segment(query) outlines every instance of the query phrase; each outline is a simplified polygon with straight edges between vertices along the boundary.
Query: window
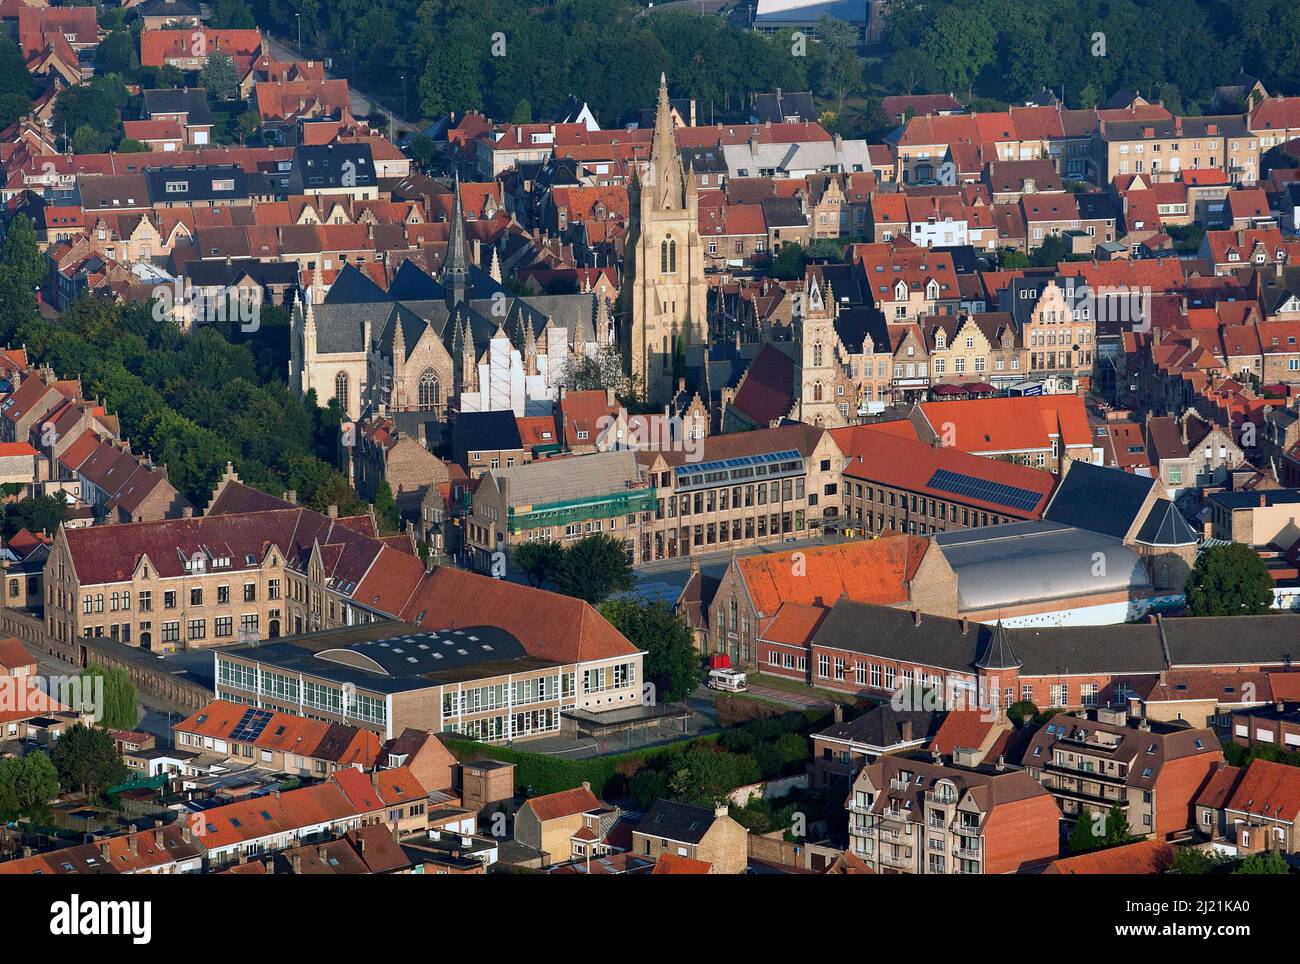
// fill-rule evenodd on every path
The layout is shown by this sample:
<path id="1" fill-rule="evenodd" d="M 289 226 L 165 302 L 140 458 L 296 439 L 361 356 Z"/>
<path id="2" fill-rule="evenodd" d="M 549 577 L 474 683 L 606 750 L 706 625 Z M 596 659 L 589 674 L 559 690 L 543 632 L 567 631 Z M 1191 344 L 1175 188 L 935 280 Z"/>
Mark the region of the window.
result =
<path id="1" fill-rule="evenodd" d="M 349 382 L 347 374 L 341 371 L 336 374 L 335 383 L 335 396 L 343 413 L 346 414 L 349 410 Z"/>
<path id="2" fill-rule="evenodd" d="M 190 592 L 190 605 L 195 606 L 199 606 L 203 604 L 203 592 L 202 588 L 192 588 Z"/>
<path id="3" fill-rule="evenodd" d="M 440 403 L 440 385 L 437 377 L 432 369 L 426 369 L 420 376 L 418 388 L 418 406 L 420 410 L 426 411 L 435 409 Z"/>

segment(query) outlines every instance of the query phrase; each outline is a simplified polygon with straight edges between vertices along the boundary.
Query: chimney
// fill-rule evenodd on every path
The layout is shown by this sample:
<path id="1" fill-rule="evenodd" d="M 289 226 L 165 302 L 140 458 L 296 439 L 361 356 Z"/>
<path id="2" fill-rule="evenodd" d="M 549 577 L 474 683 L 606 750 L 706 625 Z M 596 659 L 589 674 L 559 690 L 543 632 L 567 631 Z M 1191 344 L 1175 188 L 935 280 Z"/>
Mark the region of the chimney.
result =
<path id="1" fill-rule="evenodd" d="M 921 623 L 921 614 L 918 608 L 913 610 L 914 626 L 918 627 Z"/>
<path id="2" fill-rule="evenodd" d="M 317 853 L 318 860 L 323 863 L 326 862 L 327 854 L 325 846 L 323 844 L 318 846 Z"/>
<path id="3" fill-rule="evenodd" d="M 106 840 L 100 842 L 100 851 L 102 859 L 106 862 L 110 862 L 111 858 L 110 853 L 110 843 Z"/>
<path id="4" fill-rule="evenodd" d="M 835 702 L 832 709 L 833 722 L 838 724 L 843 722 L 843 705 L 838 702 Z"/>
<path id="5" fill-rule="evenodd" d="M 900 741 L 905 743 L 912 741 L 913 728 L 911 720 L 906 719 L 899 722 L 899 727 Z"/>
<path id="6" fill-rule="evenodd" d="M 292 870 L 294 874 L 301 874 L 301 858 L 300 854 L 296 853 L 292 855 L 291 861 L 292 865 Z"/>
<path id="7" fill-rule="evenodd" d="M 587 792 L 591 792 L 591 785 L 589 781 L 583 781 L 582 784 L 583 789 L 587 791 Z"/>
<path id="8" fill-rule="evenodd" d="M 156 850 L 160 850 L 164 849 L 164 835 L 162 829 L 156 829 L 154 832 L 154 845 Z"/>
<path id="9" fill-rule="evenodd" d="M 182 518 L 188 519 L 193 517 L 193 506 L 185 506 L 182 510 Z"/>
<path id="10" fill-rule="evenodd" d="M 379 787 L 379 772 L 377 768 L 371 771 L 371 783 L 374 790 L 378 791 Z"/>
<path id="11" fill-rule="evenodd" d="M 283 497 L 284 500 L 296 505 L 297 503 L 297 494 L 296 489 L 291 489 L 284 492 Z"/>
<path id="12" fill-rule="evenodd" d="M 969 620 L 964 616 L 960 621 L 961 633 L 963 637 L 967 636 L 969 631 Z"/>
<path id="13" fill-rule="evenodd" d="M 995 769 L 1000 772 L 1004 770 L 1006 766 L 1005 762 L 1005 758 L 1003 754 L 1000 753 L 995 764 Z"/>
<path id="14" fill-rule="evenodd" d="M 1263 508 L 1267 506 L 1267 496 L 1265 492 L 1261 491 L 1259 494 L 1259 507 Z"/>
<path id="15" fill-rule="evenodd" d="M 729 806 L 725 803 L 721 803 L 715 807 L 714 812 L 715 817 L 727 817 L 729 814 Z"/>
<path id="16" fill-rule="evenodd" d="M 128 848 L 132 857 L 138 857 L 139 853 L 139 834 L 131 834 L 128 838 Z M 160 838 L 161 834 L 155 835 Z M 158 849 L 161 849 L 160 845 Z"/>
<path id="17" fill-rule="evenodd" d="M 338 508 L 337 504 L 330 504 L 327 508 L 327 514 L 330 519 L 338 519 Z"/>

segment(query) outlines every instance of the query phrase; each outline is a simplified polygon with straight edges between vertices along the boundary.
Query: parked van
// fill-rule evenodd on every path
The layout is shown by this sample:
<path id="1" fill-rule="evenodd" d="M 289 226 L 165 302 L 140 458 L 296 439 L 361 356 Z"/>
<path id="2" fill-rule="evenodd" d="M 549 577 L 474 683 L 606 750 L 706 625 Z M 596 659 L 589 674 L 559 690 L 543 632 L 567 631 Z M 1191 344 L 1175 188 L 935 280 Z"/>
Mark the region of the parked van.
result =
<path id="1" fill-rule="evenodd" d="M 711 670 L 708 676 L 707 685 L 711 689 L 735 692 L 743 692 L 747 690 L 747 679 L 745 673 L 729 668 Z"/>

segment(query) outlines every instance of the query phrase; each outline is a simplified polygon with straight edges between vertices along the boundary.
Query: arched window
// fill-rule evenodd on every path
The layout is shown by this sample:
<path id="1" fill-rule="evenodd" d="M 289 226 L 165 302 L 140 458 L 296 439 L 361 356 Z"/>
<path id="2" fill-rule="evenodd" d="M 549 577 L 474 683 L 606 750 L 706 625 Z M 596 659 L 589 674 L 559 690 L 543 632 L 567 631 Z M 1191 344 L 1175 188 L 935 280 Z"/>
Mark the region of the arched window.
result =
<path id="1" fill-rule="evenodd" d="M 813 346 L 813 367 L 819 367 L 822 365 L 823 352 L 821 343 L 819 342 Z"/>
<path id="2" fill-rule="evenodd" d="M 669 257 L 668 252 L 668 243 L 666 240 L 661 243 L 661 273 L 667 273 L 668 269 L 668 261 Z"/>
<path id="3" fill-rule="evenodd" d="M 814 384 L 814 401 L 822 402 L 822 385 L 820 381 Z"/>
<path id="4" fill-rule="evenodd" d="M 349 409 L 349 386 L 348 377 L 345 372 L 341 371 L 336 374 L 335 383 L 335 396 L 343 413 L 347 413 Z"/>
<path id="5" fill-rule="evenodd" d="M 669 244 L 669 272 L 676 272 L 676 244 L 675 239 L 670 239 Z"/>
<path id="6" fill-rule="evenodd" d="M 432 369 L 426 369 L 420 376 L 418 387 L 418 408 L 425 411 L 435 409 L 440 403 L 440 385 L 437 377 Z"/>

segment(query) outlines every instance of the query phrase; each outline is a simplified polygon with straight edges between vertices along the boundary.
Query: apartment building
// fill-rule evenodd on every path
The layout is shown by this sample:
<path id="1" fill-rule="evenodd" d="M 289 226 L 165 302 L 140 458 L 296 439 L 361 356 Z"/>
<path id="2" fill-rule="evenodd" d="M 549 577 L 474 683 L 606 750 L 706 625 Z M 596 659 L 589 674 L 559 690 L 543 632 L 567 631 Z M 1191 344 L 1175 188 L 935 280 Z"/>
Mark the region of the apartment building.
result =
<path id="1" fill-rule="evenodd" d="M 1015 278 L 1000 296 L 1000 308 L 1013 316 L 1028 357 L 1027 377 L 1049 383 L 1055 391 L 1086 391 L 1091 381 L 1095 361 L 1097 301 L 1093 293 L 1083 280 L 1075 277 Z"/>
<path id="2" fill-rule="evenodd" d="M 927 352 L 931 382 L 936 389 L 945 386 L 989 385 L 1000 389 L 1020 382 L 1030 375 L 1029 356 L 1012 314 L 1005 312 L 966 313 L 958 316 L 922 317 L 920 325 Z"/>
<path id="3" fill-rule="evenodd" d="M 494 554 L 527 542 L 544 541 L 566 542 L 601 533 L 626 541 L 630 550 L 640 543 L 641 518 L 655 509 L 657 495 L 642 479 L 635 453 L 626 450 L 593 453 L 579 457 L 548 459 L 485 473 L 473 494 L 470 512 L 466 519 L 466 545 L 472 565 L 482 570 L 492 570 Z"/>
<path id="4" fill-rule="evenodd" d="M 1127 120 L 1102 122 L 1094 144 L 1095 159 L 1106 183 L 1119 174 L 1147 174 L 1155 181 L 1174 181 L 1185 171 L 1207 169 L 1223 171 L 1230 183 L 1255 184 L 1259 177 L 1261 152 L 1260 139 L 1247 128 L 1245 119 L 1238 115 L 1194 117 L 1172 117 L 1167 120 Z"/>
<path id="5" fill-rule="evenodd" d="M 655 501 L 642 515 L 636 560 L 640 562 L 745 546 L 775 543 L 808 535 L 825 520 L 838 517 L 841 503 L 839 491 L 841 464 L 838 448 L 826 430 L 800 423 L 747 432 L 710 436 L 674 450 L 640 449 L 635 455 Z"/>
<path id="6" fill-rule="evenodd" d="M 1190 826 L 1192 804 L 1224 757 L 1213 731 L 1148 720 L 1131 720 L 1125 711 L 1100 708 L 1055 716 L 1032 737 L 1021 763 L 1057 800 L 1064 819 L 1071 823 L 1120 808 L 1134 836 L 1153 836 L 1163 839 Z"/>
<path id="7" fill-rule="evenodd" d="M 924 315 L 949 315 L 958 313 L 961 303 L 960 289 L 951 253 L 920 248 L 906 241 L 900 242 L 853 245 L 851 258 L 860 262 L 867 276 L 868 293 L 874 305 L 891 325 L 914 322 Z"/>
<path id="8" fill-rule="evenodd" d="M 831 431 L 844 457 L 843 486 L 844 521 L 865 535 L 896 532 L 922 536 L 951 530 L 1041 517 L 1057 480 L 1050 472 L 990 459 L 886 431 L 880 426 L 859 426 Z"/>
<path id="9" fill-rule="evenodd" d="M 849 851 L 877 872 L 899 874 L 997 874 L 1021 872 L 1047 863 L 1058 855 L 1060 813 L 1050 793 L 1029 776 L 1002 763 L 966 765 L 967 757 L 959 750 L 951 766 L 926 755 L 885 756 L 866 766 L 855 780 L 846 803 L 849 814 Z"/>

